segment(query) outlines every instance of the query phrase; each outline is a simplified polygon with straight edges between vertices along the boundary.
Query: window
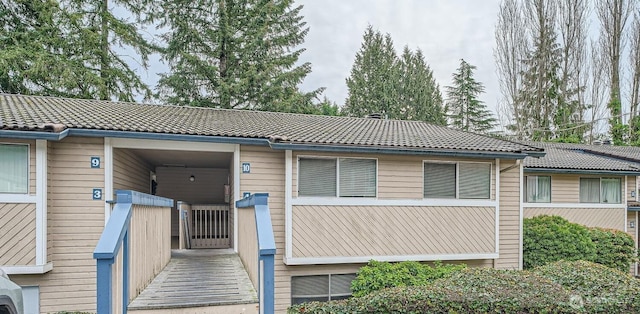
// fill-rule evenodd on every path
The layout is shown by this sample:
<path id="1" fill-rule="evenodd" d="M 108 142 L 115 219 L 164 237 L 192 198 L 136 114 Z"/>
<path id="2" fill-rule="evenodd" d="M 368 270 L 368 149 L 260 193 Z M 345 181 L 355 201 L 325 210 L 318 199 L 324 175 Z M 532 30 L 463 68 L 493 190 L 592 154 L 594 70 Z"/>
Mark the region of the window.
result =
<path id="1" fill-rule="evenodd" d="M 298 196 L 345 197 L 376 197 L 377 181 L 377 163 L 375 159 L 341 158 L 299 158 Z"/>
<path id="2" fill-rule="evenodd" d="M 524 191 L 525 189 L 525 202 L 532 203 L 547 203 L 551 202 L 551 176 L 526 176 L 524 184 L 525 184 Z"/>
<path id="3" fill-rule="evenodd" d="M 424 165 L 424 191 L 423 196 L 426 198 L 449 198 L 472 199 L 489 199 L 491 186 L 491 163 L 438 163 L 426 162 Z"/>
<path id="4" fill-rule="evenodd" d="M 29 157 L 29 146 L 20 144 L 0 144 L 0 193 L 24 194 L 28 193 Z"/>
<path id="5" fill-rule="evenodd" d="M 580 203 L 621 203 L 621 178 L 580 178 Z"/>
<path id="6" fill-rule="evenodd" d="M 354 274 L 341 274 L 335 275 L 330 275 L 297 276 L 292 277 L 291 298 L 291 304 L 297 304 L 314 301 L 322 301 L 339 300 L 349 298 L 351 295 L 351 282 L 355 279 L 356 275 Z"/>

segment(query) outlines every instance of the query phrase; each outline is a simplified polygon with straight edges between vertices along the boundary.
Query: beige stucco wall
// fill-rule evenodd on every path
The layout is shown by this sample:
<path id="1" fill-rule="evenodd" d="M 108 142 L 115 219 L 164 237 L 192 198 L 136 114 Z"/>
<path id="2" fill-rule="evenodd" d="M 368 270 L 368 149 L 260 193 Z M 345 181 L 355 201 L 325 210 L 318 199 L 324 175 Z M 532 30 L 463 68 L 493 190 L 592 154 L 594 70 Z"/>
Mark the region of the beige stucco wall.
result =
<path id="1" fill-rule="evenodd" d="M 40 287 L 40 311 L 44 313 L 63 311 L 95 311 L 96 294 L 96 264 L 92 254 L 104 226 L 104 200 L 92 200 L 92 188 L 104 188 L 104 167 L 97 169 L 90 169 L 90 156 L 98 156 L 104 160 L 104 147 L 102 138 L 88 138 L 70 137 L 58 142 L 50 142 L 48 146 L 48 219 L 49 261 L 54 263 L 53 270 L 43 275 L 12 275 L 11 279 L 22 285 L 34 285 Z"/>

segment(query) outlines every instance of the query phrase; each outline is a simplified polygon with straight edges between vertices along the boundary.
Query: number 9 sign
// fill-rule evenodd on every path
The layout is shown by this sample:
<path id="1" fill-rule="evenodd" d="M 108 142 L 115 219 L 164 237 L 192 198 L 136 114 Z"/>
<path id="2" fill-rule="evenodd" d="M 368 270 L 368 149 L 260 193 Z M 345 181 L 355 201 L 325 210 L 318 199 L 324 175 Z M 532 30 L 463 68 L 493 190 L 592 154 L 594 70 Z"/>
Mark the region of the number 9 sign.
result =
<path id="1" fill-rule="evenodd" d="M 101 163 L 100 161 L 100 157 L 91 157 L 90 160 L 91 168 L 100 168 Z"/>

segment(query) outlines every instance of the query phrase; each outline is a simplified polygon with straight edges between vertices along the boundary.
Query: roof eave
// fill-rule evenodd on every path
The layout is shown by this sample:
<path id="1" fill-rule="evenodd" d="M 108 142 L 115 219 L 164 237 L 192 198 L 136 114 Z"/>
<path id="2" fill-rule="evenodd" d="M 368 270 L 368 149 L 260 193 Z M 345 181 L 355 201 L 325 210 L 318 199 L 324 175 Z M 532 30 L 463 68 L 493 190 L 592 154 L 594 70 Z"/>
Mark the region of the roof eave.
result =
<path id="1" fill-rule="evenodd" d="M 523 159 L 529 154 L 517 152 L 504 152 L 482 151 L 454 150 L 442 150 L 424 149 L 401 147 L 387 147 L 367 146 L 345 145 L 315 144 L 293 143 L 271 143 L 270 147 L 276 150 L 299 150 L 325 152 L 360 153 L 377 154 L 412 155 L 439 156 L 459 157 L 474 158 L 491 158 L 514 159 Z"/>
<path id="2" fill-rule="evenodd" d="M 524 172 L 533 173 L 548 173 L 571 174 L 576 174 L 599 175 L 629 175 L 636 176 L 640 175 L 640 171 L 618 170 L 587 169 L 579 169 L 557 168 L 548 168 L 530 167 L 524 166 Z"/>

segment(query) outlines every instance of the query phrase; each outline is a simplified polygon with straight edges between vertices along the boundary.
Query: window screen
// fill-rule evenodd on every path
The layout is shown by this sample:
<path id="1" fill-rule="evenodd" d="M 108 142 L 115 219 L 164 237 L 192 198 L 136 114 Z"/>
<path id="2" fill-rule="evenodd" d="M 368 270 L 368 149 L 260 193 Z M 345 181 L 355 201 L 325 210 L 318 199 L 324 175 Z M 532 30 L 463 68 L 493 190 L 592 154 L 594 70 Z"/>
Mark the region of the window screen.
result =
<path id="1" fill-rule="evenodd" d="M 28 166 L 29 154 L 27 145 L 0 144 L 0 193 L 9 193 L 24 194 L 28 193 L 28 187 L 29 171 Z"/>
<path id="2" fill-rule="evenodd" d="M 491 177 L 491 164 L 479 163 L 459 163 L 459 198 L 464 199 L 490 199 Z"/>
<path id="3" fill-rule="evenodd" d="M 336 196 L 336 159 L 323 159 L 301 158 L 299 160 L 299 172 L 298 195 L 303 196 Z"/>
<path id="4" fill-rule="evenodd" d="M 537 202 L 541 203 L 544 202 L 551 202 L 551 176 L 526 176 L 525 183 L 525 201 L 534 203 Z"/>
<path id="5" fill-rule="evenodd" d="M 291 296 L 292 297 L 291 304 L 297 304 L 315 301 L 324 301 L 345 299 L 351 297 L 351 282 L 355 279 L 356 275 L 354 274 L 339 274 L 335 275 L 330 275 L 298 276 L 292 277 Z"/>
<path id="6" fill-rule="evenodd" d="M 376 197 L 376 160 L 372 159 L 339 158 L 339 183 L 340 181 L 339 190 L 340 188 L 339 197 Z"/>
<path id="7" fill-rule="evenodd" d="M 580 203 L 600 203 L 600 178 L 580 178 Z"/>
<path id="8" fill-rule="evenodd" d="M 456 198 L 456 164 L 424 163 L 424 198 Z"/>

